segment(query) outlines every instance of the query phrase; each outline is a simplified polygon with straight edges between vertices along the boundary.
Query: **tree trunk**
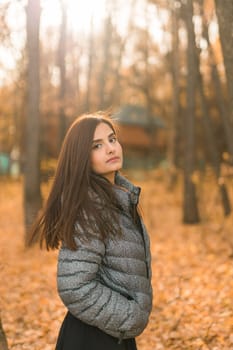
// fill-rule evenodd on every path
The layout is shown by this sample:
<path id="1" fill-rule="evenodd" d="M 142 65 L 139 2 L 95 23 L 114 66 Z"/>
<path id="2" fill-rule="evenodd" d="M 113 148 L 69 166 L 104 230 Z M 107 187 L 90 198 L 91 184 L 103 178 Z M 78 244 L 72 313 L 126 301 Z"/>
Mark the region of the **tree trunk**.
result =
<path id="1" fill-rule="evenodd" d="M 233 129 L 232 125 L 230 121 L 228 110 L 225 103 L 222 91 L 222 86 L 216 64 L 213 62 L 211 65 L 213 84 L 214 84 L 216 99 L 217 105 L 220 113 L 220 117 L 222 121 L 223 125 L 223 128 L 225 133 L 227 146 L 230 157 L 229 160 L 232 164 L 233 162 Z"/>
<path id="2" fill-rule="evenodd" d="M 58 64 L 60 75 L 59 99 L 59 105 L 60 103 L 59 110 L 59 148 L 60 150 L 66 131 L 66 115 L 65 111 L 66 105 L 66 65 L 65 61 L 66 55 L 66 48 L 67 26 L 67 18 L 66 5 L 64 1 L 65 0 L 60 0 L 61 7 L 62 13 L 62 19 L 60 29 L 60 35 L 58 51 Z"/>
<path id="3" fill-rule="evenodd" d="M 222 199 L 222 203 L 225 216 L 229 215 L 231 212 L 231 207 L 229 198 L 226 186 L 220 179 L 221 175 L 221 169 L 220 158 L 218 150 L 216 146 L 212 124 L 209 115 L 206 98 L 204 92 L 203 83 L 203 79 L 199 70 L 198 90 L 200 95 L 201 101 L 202 112 L 202 116 L 205 132 L 207 148 L 208 148 L 211 160 L 212 166 L 213 167 L 220 193 Z"/>
<path id="4" fill-rule="evenodd" d="M 103 110 L 107 107 L 106 102 L 107 98 L 106 97 L 106 81 L 109 67 L 110 57 L 110 50 L 112 34 L 112 29 L 111 14 L 109 14 L 105 21 L 105 35 L 103 43 L 103 59 L 101 69 L 99 76 L 99 110 Z"/>
<path id="5" fill-rule="evenodd" d="M 89 112 L 91 108 L 91 88 L 92 74 L 93 68 L 94 48 L 94 41 L 93 22 L 93 18 L 91 18 L 90 29 L 89 38 L 88 57 L 87 77 L 86 93 L 84 107 L 84 112 Z"/>
<path id="6" fill-rule="evenodd" d="M 121 83 L 122 79 L 121 75 L 122 61 L 126 45 L 128 40 L 130 40 L 132 33 L 133 25 L 134 17 L 135 19 L 136 0 L 130 0 L 129 6 L 130 10 L 130 14 L 129 19 L 127 26 L 127 33 L 128 34 L 123 37 L 119 35 L 117 38 L 117 44 L 118 46 L 116 52 L 116 64 L 113 73 L 114 84 L 111 92 L 112 98 L 112 103 L 114 106 L 118 105 L 118 107 L 121 103 Z"/>
<path id="7" fill-rule="evenodd" d="M 39 107 L 40 93 L 40 87 L 39 66 L 40 62 L 39 53 L 39 37 L 40 15 L 40 0 L 28 0 L 27 11 L 27 51 L 28 55 L 27 88 L 27 102 L 26 125 L 26 154 L 25 165 L 24 198 L 25 220 L 26 231 L 33 221 L 41 206 L 42 201 L 40 187 L 40 157 L 39 153 L 40 147 L 40 142 L 39 138 L 40 132 L 40 111 Z"/>
<path id="8" fill-rule="evenodd" d="M 219 189 L 222 200 L 223 209 L 226 216 L 231 213 L 231 205 L 226 186 L 221 180 L 221 167 L 220 156 L 216 144 L 212 125 L 211 120 L 209 116 L 205 94 L 204 95 L 203 80 L 201 75 L 200 68 L 198 73 L 199 77 L 199 91 L 200 95 L 203 114 L 203 120 L 206 134 L 206 138 L 212 165 L 216 176 Z M 225 129 L 228 124 L 229 130 L 226 130 L 228 136 L 230 129 L 230 123 L 228 123 L 228 118 L 224 108 L 224 103 L 220 96 L 218 96 L 218 91 L 220 94 L 221 90 L 220 87 L 221 85 L 216 66 L 213 62 L 214 57 L 212 52 L 208 34 L 208 26 L 204 21 L 203 26 L 203 37 L 206 39 L 209 46 L 209 50 L 213 66 L 214 74 L 214 84 L 216 88 L 220 88 L 216 91 L 216 95 L 220 100 L 219 102 L 223 109 L 221 115 Z M 232 143 L 232 139 L 228 141 Z"/>
<path id="9" fill-rule="evenodd" d="M 220 157 L 218 153 L 214 136 L 213 128 L 211 124 L 211 122 L 208 111 L 206 99 L 204 92 L 201 74 L 199 72 L 199 91 L 201 99 L 202 110 L 203 114 L 202 114 L 205 131 L 207 147 L 208 147 L 212 165 L 217 181 L 217 182 L 222 200 L 222 203 L 225 216 L 229 215 L 231 212 L 231 208 L 230 201 L 227 190 L 226 186 L 221 180 L 221 170 Z"/>
<path id="10" fill-rule="evenodd" d="M 196 192 L 196 188 L 192 178 L 194 173 L 195 167 L 195 118 L 196 92 L 197 78 L 196 67 L 197 63 L 196 58 L 195 45 L 194 47 L 195 37 L 194 28 L 192 20 L 193 16 L 193 7 L 192 0 L 187 0 L 187 4 L 185 6 L 187 32 L 188 34 L 187 61 L 188 70 L 187 75 L 187 113 L 185 121 L 185 136 L 184 179 L 184 196 L 183 219 L 184 223 L 199 223 L 199 216 L 197 204 Z"/>
<path id="11" fill-rule="evenodd" d="M 229 161 L 233 164 L 233 127 L 231 122 L 230 121 L 230 114 L 228 109 L 227 109 L 225 101 L 222 90 L 222 86 L 217 67 L 216 62 L 216 61 L 213 50 L 209 39 L 208 28 L 206 23 L 204 23 L 204 26 L 203 35 L 206 40 L 208 44 L 208 50 L 210 58 L 212 74 L 213 84 L 215 91 L 216 98 L 217 104 L 219 111 L 220 117 L 222 121 L 224 130 L 225 133 L 228 150 L 230 157 Z"/>
<path id="12" fill-rule="evenodd" d="M 171 6 L 172 36 L 172 53 L 170 57 L 170 61 L 172 80 L 172 89 L 173 93 L 172 102 L 172 107 L 173 107 L 169 124 L 169 135 L 167 151 L 167 158 L 169 162 L 168 183 L 169 190 L 173 187 L 176 182 L 177 178 L 176 165 L 177 167 L 177 159 L 178 131 L 178 120 L 180 113 L 180 99 L 179 76 L 180 72 L 179 61 L 179 40 L 178 29 L 179 31 L 178 16 L 177 10 L 172 3 Z"/>
<path id="13" fill-rule="evenodd" d="M 231 119 L 232 126 L 233 124 L 233 0 L 215 0 L 216 9 L 218 20 L 220 36 L 225 68 L 227 83 L 230 103 Z"/>
<path id="14" fill-rule="evenodd" d="M 8 348 L 7 339 L 2 325 L 1 318 L 0 319 L 0 350 L 8 350 Z"/>

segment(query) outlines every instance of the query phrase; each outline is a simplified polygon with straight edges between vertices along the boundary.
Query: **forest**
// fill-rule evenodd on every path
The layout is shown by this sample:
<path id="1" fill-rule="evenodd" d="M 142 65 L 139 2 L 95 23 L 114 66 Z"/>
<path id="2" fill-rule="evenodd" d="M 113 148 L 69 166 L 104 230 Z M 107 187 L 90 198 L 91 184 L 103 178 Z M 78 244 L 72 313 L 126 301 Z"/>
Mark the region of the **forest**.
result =
<path id="1" fill-rule="evenodd" d="M 233 0 L 86 0 L 84 4 L 81 0 L 0 0 L 0 250 L 0 274 L 2 282 L 0 288 L 0 350 L 52 350 L 66 309 L 56 293 L 56 273 L 57 253 L 40 250 L 38 246 L 27 248 L 25 244 L 30 227 L 47 197 L 56 167 L 57 159 L 66 132 L 74 119 L 83 114 L 105 111 L 117 121 L 124 153 L 124 173 L 142 188 L 141 208 L 151 240 L 154 297 L 152 314 L 147 329 L 137 340 L 138 350 L 208 349 L 215 350 L 233 350 L 233 313 L 232 308 L 233 286 L 233 238 L 232 234 L 233 174 Z"/>

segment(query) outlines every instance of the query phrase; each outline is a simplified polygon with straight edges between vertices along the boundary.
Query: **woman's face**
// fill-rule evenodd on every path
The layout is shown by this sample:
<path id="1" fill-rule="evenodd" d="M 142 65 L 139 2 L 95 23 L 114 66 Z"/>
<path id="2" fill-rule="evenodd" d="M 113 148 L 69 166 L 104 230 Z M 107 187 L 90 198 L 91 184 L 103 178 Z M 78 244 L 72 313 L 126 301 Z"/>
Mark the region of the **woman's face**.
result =
<path id="1" fill-rule="evenodd" d="M 109 180 L 110 182 L 114 183 L 114 177 L 116 171 L 121 169 L 123 161 L 122 148 L 118 141 L 115 133 L 108 124 L 102 122 L 97 125 L 94 135 L 92 148 L 91 155 L 91 165 L 92 169 L 96 174 L 101 175 Z"/>

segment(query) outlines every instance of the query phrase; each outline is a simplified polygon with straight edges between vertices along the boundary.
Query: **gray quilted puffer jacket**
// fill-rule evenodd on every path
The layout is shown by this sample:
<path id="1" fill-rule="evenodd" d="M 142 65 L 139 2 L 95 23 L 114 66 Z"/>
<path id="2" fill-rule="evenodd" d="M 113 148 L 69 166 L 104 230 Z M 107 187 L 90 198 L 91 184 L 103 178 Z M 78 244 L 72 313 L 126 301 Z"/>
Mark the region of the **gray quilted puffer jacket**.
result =
<path id="1" fill-rule="evenodd" d="M 104 242 L 96 238 L 87 243 L 77 239 L 78 248 L 75 252 L 63 247 L 59 251 L 57 280 L 59 294 L 64 304 L 75 317 L 86 323 L 97 327 L 106 333 L 121 339 L 136 337 L 145 329 L 151 311 L 152 303 L 151 270 L 149 239 L 144 224 L 140 222 L 141 230 L 133 221 L 130 212 L 130 205 L 137 204 L 141 188 L 136 187 L 118 173 L 115 180 L 118 186 L 125 187 L 127 192 L 116 187 L 116 193 L 124 209 L 120 217 L 120 223 L 122 230 L 122 236 L 115 238 L 109 238 Z"/>

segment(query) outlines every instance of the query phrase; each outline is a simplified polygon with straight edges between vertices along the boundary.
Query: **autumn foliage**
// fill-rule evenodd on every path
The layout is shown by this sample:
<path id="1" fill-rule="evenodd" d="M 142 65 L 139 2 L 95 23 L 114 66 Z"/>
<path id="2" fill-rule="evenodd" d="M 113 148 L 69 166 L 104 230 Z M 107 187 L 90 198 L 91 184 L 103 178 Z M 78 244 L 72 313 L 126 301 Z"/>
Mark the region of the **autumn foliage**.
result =
<path id="1" fill-rule="evenodd" d="M 233 349 L 233 313 L 232 309 L 233 291 L 233 253 L 232 216 L 224 219 L 222 215 L 219 195 L 212 183 L 206 184 L 201 192 L 202 218 L 201 224 L 194 226 L 182 226 L 182 202 L 180 184 L 173 192 L 166 189 L 164 178 L 157 173 L 144 174 L 135 180 L 142 188 L 142 209 L 151 239 L 154 296 L 153 309 L 148 327 L 137 340 L 138 350 L 187 350 L 195 349 L 228 350 Z M 57 252 L 42 251 L 37 247 L 27 250 L 23 247 L 24 236 L 22 202 L 22 181 L 12 182 L 2 180 L 0 184 L 1 190 L 0 210 L 1 214 L 0 231 L 1 262 L 0 269 L 0 305 L 2 322 L 7 336 L 10 350 L 53 350 L 59 328 L 66 310 L 56 293 L 56 268 Z"/>

